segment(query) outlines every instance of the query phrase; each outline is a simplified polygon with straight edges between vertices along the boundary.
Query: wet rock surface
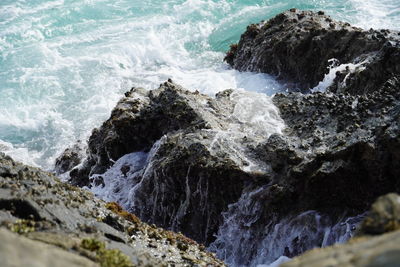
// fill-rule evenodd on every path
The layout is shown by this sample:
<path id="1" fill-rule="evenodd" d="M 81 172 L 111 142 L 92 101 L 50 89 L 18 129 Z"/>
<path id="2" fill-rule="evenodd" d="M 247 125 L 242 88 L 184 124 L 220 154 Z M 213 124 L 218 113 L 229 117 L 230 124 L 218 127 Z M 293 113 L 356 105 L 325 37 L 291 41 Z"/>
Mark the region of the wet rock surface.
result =
<path id="1" fill-rule="evenodd" d="M 269 183 L 254 182 L 244 188 L 241 200 L 231 207 L 218 234 L 217 240 L 213 244 L 213 251 L 217 252 L 219 257 L 228 259 L 230 264 L 255 266 L 267 258 L 270 263 L 282 255 L 292 257 L 300 254 L 309 249 L 344 241 L 356 234 L 359 215 L 363 214 L 377 197 L 390 192 L 400 192 L 400 171 L 398 163 L 400 158 L 400 91 L 398 86 L 388 86 L 371 93 L 359 96 L 344 94 L 321 93 L 305 94 L 298 93 L 278 94 L 273 97 L 273 102 L 280 109 L 280 114 L 286 125 L 283 135 L 274 134 L 256 146 L 254 152 L 260 160 L 267 163 L 271 168 L 268 173 Z M 370 222 L 370 231 L 382 231 L 382 227 L 395 227 L 395 220 L 388 218 L 380 223 Z M 255 252 L 245 252 L 250 242 Z M 310 211 L 318 212 L 304 216 Z M 354 218 L 354 223 L 345 218 Z M 242 239 L 231 238 L 240 235 Z M 282 237 L 278 230 L 286 234 Z M 262 259 L 258 255 L 265 255 Z"/>
<path id="2" fill-rule="evenodd" d="M 49 173 L 17 163 L 7 156 L 0 154 L 0 232 L 1 239 L 0 256 L 3 266 L 164 266 L 177 265 L 181 266 L 206 265 L 220 266 L 224 264 L 217 260 L 201 246 L 180 234 L 173 233 L 141 222 L 137 217 L 125 211 L 115 203 L 106 203 L 94 197 L 90 192 L 61 182 L 56 177 Z"/>
<path id="3" fill-rule="evenodd" d="M 120 185 L 115 186 L 109 198 L 124 203 L 124 207 L 136 214 L 143 220 L 164 227 L 179 231 L 200 242 L 208 244 L 212 241 L 222 219 L 221 214 L 229 204 L 237 201 L 246 183 L 257 180 L 267 181 L 268 166 L 256 158 L 253 152 L 254 146 L 273 133 L 280 132 L 283 124 L 278 115 L 278 110 L 274 107 L 270 98 L 264 95 L 230 90 L 221 92 L 214 98 L 188 91 L 170 81 L 161 85 L 159 89 L 147 92 L 136 88 L 131 90 L 118 104 L 107 121 L 98 129 L 94 130 L 89 140 L 88 157 L 84 163 L 70 172 L 71 182 L 77 185 L 89 185 L 93 187 L 110 187 L 114 180 L 121 179 Z M 114 166 L 114 161 L 126 154 L 139 150 L 146 158 L 140 163 L 133 158 L 128 162 L 118 166 L 116 171 L 109 175 L 104 171 L 109 167 Z M 243 109 L 249 99 L 257 99 L 250 110 Z M 270 125 L 258 127 L 259 116 Z M 121 189 L 129 187 L 133 190 L 122 196 Z M 118 176 L 107 180 L 110 175 Z M 256 122 L 251 121 L 257 116 Z M 261 107 L 268 107 L 263 111 Z"/>
<path id="4" fill-rule="evenodd" d="M 83 142 L 79 141 L 71 147 L 68 148 L 64 150 L 62 154 L 56 159 L 54 170 L 57 174 L 60 174 L 65 173 L 71 170 L 76 166 L 80 164 L 85 156 L 85 145 Z"/>
<path id="5" fill-rule="evenodd" d="M 303 206 L 303 210 L 310 209 L 333 212 L 335 208 L 351 211 L 355 213 L 367 210 L 373 200 L 381 195 L 392 191 L 400 192 L 400 170 L 397 163 L 400 157 L 400 115 L 399 111 L 400 103 L 400 91 L 398 87 L 390 87 L 360 96 L 354 96 L 339 94 L 324 94 L 320 93 L 305 95 L 298 93 L 292 93 L 287 95 L 279 94 L 274 97 L 274 102 L 278 107 L 287 126 L 284 137 L 277 137 L 268 140 L 261 151 L 266 156 L 266 161 L 279 162 L 275 167 L 276 177 L 275 181 L 289 193 L 284 199 L 291 199 L 298 206 Z"/>
<path id="6" fill-rule="evenodd" d="M 330 87 L 331 92 L 345 92 L 355 95 L 374 91 L 393 78 L 399 79 L 400 71 L 400 37 L 398 32 L 386 30 L 372 30 L 367 31 L 354 27 L 347 23 L 336 21 L 322 12 L 303 11 L 292 9 L 278 15 L 270 20 L 248 26 L 246 32 L 242 35 L 238 44 L 232 46 L 225 59 L 234 68 L 241 71 L 249 71 L 262 72 L 275 75 L 293 88 L 305 92 L 314 87 L 321 81 L 328 72 L 328 67 L 336 67 L 342 64 L 349 64 L 338 73 L 334 82 Z"/>
<path id="7" fill-rule="evenodd" d="M 223 212 L 232 212 L 245 219 L 236 226 L 251 225 L 245 229 L 254 237 L 247 242 L 264 242 L 276 224 L 312 210 L 324 217 L 323 227 L 334 227 L 347 217 L 356 216 L 366 211 L 377 196 L 393 191 L 400 191 L 398 162 L 400 158 L 399 125 L 400 92 L 396 82 L 387 84 L 374 92 L 362 95 L 322 93 L 304 94 L 298 93 L 278 94 L 271 98 L 265 96 L 265 106 L 253 104 L 263 95 L 257 94 L 241 103 L 248 96 L 244 93 L 231 90 L 221 92 L 214 98 L 190 92 L 171 82 L 167 82 L 158 89 L 138 96 L 135 88 L 117 105 L 127 107 L 126 112 L 130 113 L 129 103 L 140 101 L 147 113 L 132 116 L 133 129 L 137 120 L 144 121 L 152 108 L 161 109 L 164 104 L 169 111 L 171 104 L 161 101 L 164 97 L 149 99 L 153 95 L 174 95 L 172 103 L 183 101 L 185 117 L 196 118 L 193 122 L 182 124 L 180 129 L 170 129 L 155 142 L 149 151 L 145 148 L 127 159 L 107 158 L 110 153 L 103 153 L 104 161 L 92 161 L 93 158 L 101 158 L 95 152 L 104 149 L 104 143 L 94 138 L 99 132 L 106 136 L 118 136 L 119 128 L 108 126 L 116 120 L 113 112 L 110 119 L 90 137 L 94 147 L 86 162 L 71 171 L 71 183 L 89 185 L 97 190 L 108 190 L 106 198 L 120 202 L 123 206 L 147 222 L 182 232 L 197 241 L 207 244 L 212 243 L 224 220 Z M 284 255 L 292 257 L 323 242 L 325 236 L 323 232 L 316 234 L 314 243 L 308 241 L 304 243 L 295 235 L 287 248 L 282 248 Z M 246 241 L 231 253 L 241 255 L 240 264 L 248 264 L 254 254 L 244 252 Z M 228 210 L 228 205 L 236 202 L 249 193 L 249 208 L 238 205 L 238 210 Z M 329 238 L 327 245 L 352 234 L 338 230 L 338 234 Z M 105 169 L 110 166 L 106 172 L 87 176 L 74 176 L 74 173 L 89 173 L 93 170 Z M 262 122 L 250 123 L 253 117 L 261 114 L 266 115 L 268 119 Z M 217 238 L 216 251 L 225 249 L 228 243 Z M 146 130 L 130 136 L 135 140 L 147 138 Z M 316 214 L 301 220 L 315 225 Z M 123 150 L 132 152 L 139 148 L 134 147 Z M 275 115 L 275 124 L 268 125 L 273 119 Z M 245 109 L 253 107 L 257 112 Z M 282 133 L 283 125 L 281 119 L 286 123 Z M 266 234 L 257 235 L 260 231 Z M 281 118 L 277 116 L 279 109 Z"/>

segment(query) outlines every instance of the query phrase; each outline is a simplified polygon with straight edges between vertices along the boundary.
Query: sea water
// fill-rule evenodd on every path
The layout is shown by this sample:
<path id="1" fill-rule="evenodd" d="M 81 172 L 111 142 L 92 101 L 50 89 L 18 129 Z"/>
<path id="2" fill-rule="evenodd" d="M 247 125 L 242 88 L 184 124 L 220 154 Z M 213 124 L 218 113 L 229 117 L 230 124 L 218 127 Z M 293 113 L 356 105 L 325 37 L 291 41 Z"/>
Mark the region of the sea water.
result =
<path id="1" fill-rule="evenodd" d="M 169 78 L 189 89 L 212 95 L 221 90 L 229 88 L 241 88 L 270 95 L 286 89 L 267 74 L 241 73 L 231 69 L 222 60 L 231 43 L 237 42 L 248 24 L 271 18 L 278 13 L 293 7 L 302 9 L 323 10 L 335 18 L 366 28 L 379 28 L 400 29 L 400 0 L 290 0 L 286 1 L 270 0 L 109 0 L 0 0 L 0 150 L 23 162 L 51 170 L 56 156 L 64 149 L 78 140 L 86 140 L 94 127 L 98 127 L 109 115 L 111 110 L 123 93 L 133 86 L 140 86 L 150 89 L 157 88 L 159 84 Z"/>

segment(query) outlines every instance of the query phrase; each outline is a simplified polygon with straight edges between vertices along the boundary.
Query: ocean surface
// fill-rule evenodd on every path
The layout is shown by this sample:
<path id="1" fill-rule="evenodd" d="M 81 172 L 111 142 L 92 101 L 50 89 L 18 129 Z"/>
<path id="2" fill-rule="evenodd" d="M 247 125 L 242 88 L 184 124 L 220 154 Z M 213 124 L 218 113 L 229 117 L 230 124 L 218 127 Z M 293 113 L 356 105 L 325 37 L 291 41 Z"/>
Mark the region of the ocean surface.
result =
<path id="1" fill-rule="evenodd" d="M 337 19 L 343 20 L 364 28 L 379 28 L 400 29 L 400 0 L 230 0 L 46 0 L 0 0 L 0 150 L 23 162 L 51 170 L 56 156 L 64 149 L 78 140 L 86 140 L 93 128 L 98 126 L 108 117 L 111 110 L 123 93 L 133 86 L 141 86 L 149 89 L 157 88 L 160 83 L 170 78 L 189 89 L 212 95 L 221 90 L 229 88 L 242 88 L 246 90 L 261 92 L 270 95 L 286 89 L 267 74 L 241 73 L 230 69 L 223 61 L 224 53 L 231 43 L 236 43 L 248 24 L 271 18 L 280 12 L 290 8 L 322 10 Z"/>

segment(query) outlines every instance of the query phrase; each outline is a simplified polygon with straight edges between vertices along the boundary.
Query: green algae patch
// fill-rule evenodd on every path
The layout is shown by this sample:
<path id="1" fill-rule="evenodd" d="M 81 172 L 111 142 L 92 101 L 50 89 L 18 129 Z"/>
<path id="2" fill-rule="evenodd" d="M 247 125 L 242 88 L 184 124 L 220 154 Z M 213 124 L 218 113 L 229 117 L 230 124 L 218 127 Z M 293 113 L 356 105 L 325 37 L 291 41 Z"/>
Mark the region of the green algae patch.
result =
<path id="1" fill-rule="evenodd" d="M 21 234 L 25 234 L 36 231 L 35 226 L 35 221 L 29 220 L 18 220 L 14 223 L 11 223 L 7 225 L 10 230 L 15 233 Z"/>
<path id="2" fill-rule="evenodd" d="M 83 239 L 80 245 L 82 249 L 88 250 L 96 254 L 96 261 L 103 267 L 133 267 L 130 258 L 119 250 L 117 249 L 106 249 L 105 243 L 100 241 L 96 239 Z"/>

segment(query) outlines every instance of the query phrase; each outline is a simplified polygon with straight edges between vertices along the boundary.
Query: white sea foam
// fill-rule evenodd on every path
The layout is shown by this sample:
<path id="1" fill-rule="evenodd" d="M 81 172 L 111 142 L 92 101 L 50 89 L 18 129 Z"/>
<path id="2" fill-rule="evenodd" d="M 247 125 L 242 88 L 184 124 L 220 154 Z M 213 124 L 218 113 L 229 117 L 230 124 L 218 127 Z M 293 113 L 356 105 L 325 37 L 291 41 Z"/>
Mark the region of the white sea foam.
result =
<path id="1" fill-rule="evenodd" d="M 92 128 L 98 126 L 108 115 L 123 92 L 134 86 L 142 86 L 151 90 L 169 78 L 191 90 L 197 90 L 210 95 L 224 89 L 237 88 L 271 95 L 285 89 L 268 74 L 242 73 L 230 69 L 221 61 L 229 44 L 236 41 L 249 23 L 267 19 L 284 10 L 294 7 L 326 11 L 335 18 L 348 21 L 364 28 L 381 28 L 400 29 L 400 2 L 395 0 L 283 1 L 279 0 L 241 1 L 188 0 L 168 1 L 155 0 L 149 1 L 127 0 L 112 1 L 102 0 L 83 0 L 79 1 L 45 0 L 39 1 L 5 0 L 0 2 L 0 150 L 25 163 L 51 169 L 55 158 L 65 147 L 74 143 L 78 139 L 86 140 Z M 256 241 L 250 230 L 261 214 L 262 203 L 252 200 L 252 196 L 260 193 L 256 191 L 243 196 L 225 215 L 225 220 L 216 239 L 220 246 L 215 248 L 218 254 L 234 266 L 237 262 L 235 256 L 243 256 L 255 247 L 257 253 L 250 261 L 252 266 L 275 266 L 289 259 L 283 256 L 284 246 L 291 246 L 291 241 L 301 234 L 309 234 L 326 245 L 334 241 L 341 242 L 348 238 L 353 222 L 321 224 L 316 234 L 309 228 L 303 229 L 298 225 L 305 217 L 315 225 L 321 222 L 322 215 L 312 212 L 288 218 L 281 222 L 260 241 Z M 236 90 L 232 97 L 238 103 L 231 119 L 242 123 L 232 123 L 228 129 L 217 134 L 209 150 L 226 142 L 231 142 L 232 155 L 236 155 L 237 160 L 247 161 L 247 172 L 261 167 L 248 157 L 244 148 L 235 140 L 247 135 L 281 133 L 284 125 L 269 97 Z M 133 204 L 135 191 L 140 185 L 139 177 L 144 177 L 151 172 L 153 155 L 157 150 L 158 142 L 149 154 L 141 152 L 129 154 L 120 159 L 100 178 L 92 189 L 97 195 L 108 201 L 118 201 L 126 208 Z M 336 72 L 349 68 L 354 71 L 358 66 L 350 64 L 333 67 L 314 91 L 324 91 L 334 80 Z"/>
<path id="2" fill-rule="evenodd" d="M 399 30 L 400 20 L 400 2 L 391 0 L 349 0 L 352 4 L 356 11 L 355 16 L 356 20 L 355 22 L 357 26 L 367 29 L 373 28 L 378 29 L 390 29 Z"/>
<path id="3" fill-rule="evenodd" d="M 331 64 L 328 66 L 329 72 L 325 75 L 323 80 L 315 87 L 311 89 L 311 92 L 325 92 L 328 87 L 330 87 L 333 83 L 338 73 L 346 71 L 347 73 L 345 77 L 341 83 L 345 85 L 346 81 L 351 74 L 355 72 L 360 72 L 364 70 L 366 68 L 363 66 L 367 61 L 367 60 L 354 64 L 353 63 L 341 64 L 339 65 L 338 61 L 335 59 L 330 59 L 328 62 Z"/>

